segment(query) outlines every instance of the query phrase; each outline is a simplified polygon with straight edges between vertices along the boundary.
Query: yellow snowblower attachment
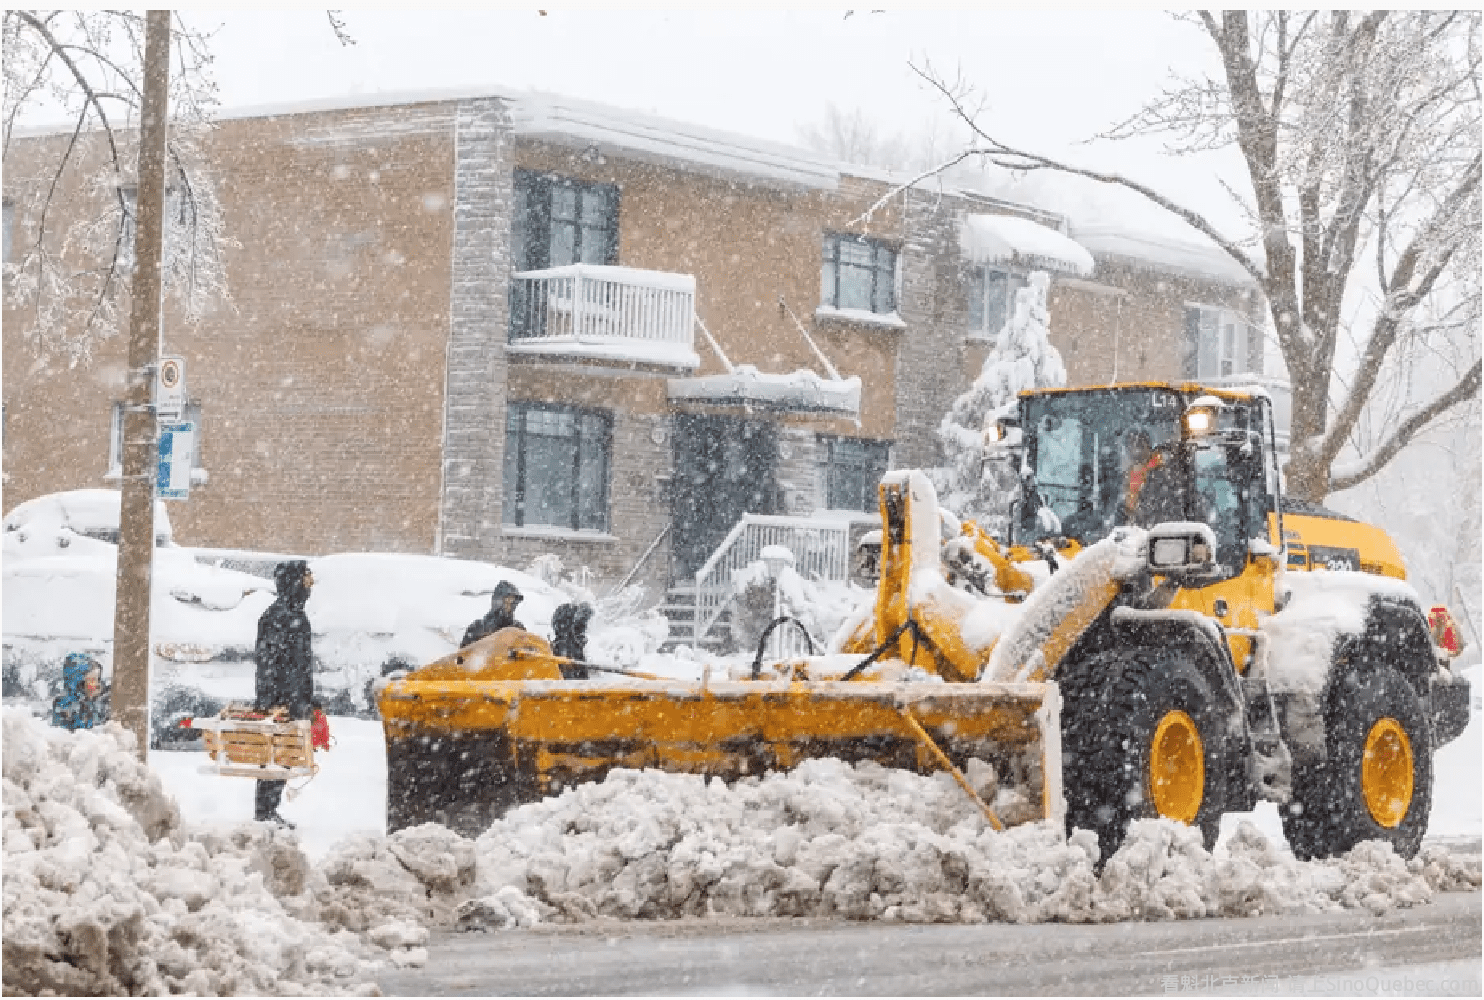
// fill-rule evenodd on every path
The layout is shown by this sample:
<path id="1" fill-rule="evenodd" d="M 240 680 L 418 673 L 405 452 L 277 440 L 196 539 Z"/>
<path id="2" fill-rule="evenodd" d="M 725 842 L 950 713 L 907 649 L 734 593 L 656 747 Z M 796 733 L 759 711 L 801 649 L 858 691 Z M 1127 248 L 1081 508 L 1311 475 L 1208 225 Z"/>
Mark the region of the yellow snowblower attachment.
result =
<path id="1" fill-rule="evenodd" d="M 921 474 L 899 474 L 883 484 L 884 566 L 877 604 L 842 652 L 776 664 L 751 676 L 693 681 L 643 679 L 563 680 L 559 659 L 543 639 L 518 629 L 504 630 L 408 674 L 384 680 L 376 693 L 387 742 L 389 831 L 432 821 L 473 836 L 514 805 L 541 799 L 578 783 L 601 780 L 612 768 L 652 768 L 733 780 L 791 768 L 808 758 L 825 757 L 954 776 L 995 826 L 1062 817 L 1059 700 L 1055 683 L 979 681 L 991 648 L 965 643 L 957 630 L 952 588 L 913 589 L 909 581 L 941 579 L 936 497 Z"/>

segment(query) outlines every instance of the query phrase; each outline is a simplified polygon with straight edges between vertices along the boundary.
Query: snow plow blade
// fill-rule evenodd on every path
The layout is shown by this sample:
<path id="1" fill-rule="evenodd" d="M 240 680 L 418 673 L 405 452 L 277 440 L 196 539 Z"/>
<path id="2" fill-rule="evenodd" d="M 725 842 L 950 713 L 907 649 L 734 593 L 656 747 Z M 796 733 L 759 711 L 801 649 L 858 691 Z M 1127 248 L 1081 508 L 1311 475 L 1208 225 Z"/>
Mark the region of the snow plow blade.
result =
<path id="1" fill-rule="evenodd" d="M 948 770 L 998 825 L 1047 818 L 1061 821 L 1059 697 L 1054 683 L 915 683 L 747 681 L 700 683 L 634 681 L 618 687 L 557 680 L 477 680 L 425 677 L 421 671 L 383 683 L 376 695 L 385 730 L 387 757 L 387 831 L 434 821 L 472 838 L 514 806 L 541 799 L 583 782 L 600 781 L 614 768 L 652 768 L 731 780 L 789 769 L 809 758 L 830 757 L 928 773 Z"/>

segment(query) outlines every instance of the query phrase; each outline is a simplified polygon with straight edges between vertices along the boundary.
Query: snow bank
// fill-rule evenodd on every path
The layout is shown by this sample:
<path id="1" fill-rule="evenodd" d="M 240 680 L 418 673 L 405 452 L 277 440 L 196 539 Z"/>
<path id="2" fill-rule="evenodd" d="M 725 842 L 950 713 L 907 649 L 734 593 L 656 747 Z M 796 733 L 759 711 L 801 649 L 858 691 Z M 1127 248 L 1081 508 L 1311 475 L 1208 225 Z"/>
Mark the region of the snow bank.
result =
<path id="1" fill-rule="evenodd" d="M 1142 821 L 1099 873 L 1093 835 L 1079 832 L 1069 839 L 1044 822 L 993 832 L 951 779 L 823 759 L 730 786 L 698 776 L 627 770 L 513 811 L 474 841 L 432 824 L 392 834 L 358 833 L 339 841 L 316 865 L 301 850 L 297 834 L 254 823 L 187 828 L 156 776 L 133 755 L 132 736 L 117 726 L 69 734 L 8 708 L 3 714 L 3 975 L 6 994 L 374 995 L 382 963 L 422 965 L 431 928 L 496 929 L 595 919 L 794 915 L 907 922 L 1101 922 L 1362 909 L 1377 913 L 1426 902 L 1435 892 L 1479 887 L 1479 861 L 1431 845 L 1409 863 L 1380 843 L 1364 843 L 1339 860 L 1300 862 L 1245 822 L 1218 858 L 1205 852 L 1195 831 L 1166 821 Z"/>
<path id="2" fill-rule="evenodd" d="M 424 896 L 463 927 L 522 927 L 545 920 L 630 919 L 723 916 L 799 916 L 909 922 L 1104 922 L 1366 909 L 1377 913 L 1427 902 L 1434 892 L 1479 886 L 1479 865 L 1432 846 L 1408 863 L 1382 843 L 1364 843 L 1342 858 L 1301 863 L 1247 822 L 1230 838 L 1225 857 L 1212 857 L 1191 828 L 1164 820 L 1140 821 L 1099 874 L 1095 837 L 1080 831 L 1068 839 L 1052 823 L 1027 824 L 996 833 L 946 774 L 931 776 L 825 759 L 808 761 L 793 771 L 734 783 L 655 771 L 615 770 L 606 779 L 512 811 L 471 844 L 433 824 L 398 833 L 379 849 L 364 841 L 349 852 L 355 862 L 410 899 L 421 898 L 406 873 L 418 872 Z"/>
<path id="3" fill-rule="evenodd" d="M 3 712 L 3 976 L 5 994 L 108 995 L 375 995 L 376 959 L 387 957 L 369 933 L 365 939 L 323 921 L 321 909 L 345 893 L 315 873 L 291 837 L 261 824 L 246 824 L 225 832 L 193 832 L 181 827 L 179 811 L 156 777 L 135 757 L 133 735 L 116 725 L 74 733 L 51 728 L 9 707 Z M 339 911 L 367 914 L 341 902 Z"/>

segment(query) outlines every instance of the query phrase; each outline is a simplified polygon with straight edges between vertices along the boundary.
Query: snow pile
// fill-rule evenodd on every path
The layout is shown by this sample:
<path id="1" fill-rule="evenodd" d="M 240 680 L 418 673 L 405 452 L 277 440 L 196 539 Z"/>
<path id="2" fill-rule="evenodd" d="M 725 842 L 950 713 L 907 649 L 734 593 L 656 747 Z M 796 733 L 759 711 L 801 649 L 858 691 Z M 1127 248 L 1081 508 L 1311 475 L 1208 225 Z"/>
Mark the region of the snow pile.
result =
<path id="1" fill-rule="evenodd" d="M 264 825 L 242 826 L 225 833 L 191 833 L 182 828 L 176 804 L 166 796 L 159 781 L 135 756 L 132 735 L 117 725 L 74 733 L 48 728 L 18 710 L 3 712 L 3 956 L 5 993 L 76 995 L 375 995 L 375 952 L 352 933 L 330 930 L 312 919 L 311 868 L 295 844 Z"/>
<path id="2" fill-rule="evenodd" d="M 1099 873 L 1094 835 L 1079 831 L 1069 839 L 1050 823 L 1027 824 L 996 833 L 947 775 L 923 776 L 873 765 L 816 758 L 789 772 L 727 784 L 697 776 L 617 769 L 603 783 L 585 784 L 512 811 L 473 842 L 474 874 L 458 837 L 433 824 L 396 834 L 385 847 L 357 846 L 353 861 L 371 875 L 374 856 L 385 866 L 400 858 L 403 870 L 382 870 L 382 887 L 454 912 L 459 927 L 514 927 L 553 919 L 802 916 L 910 922 L 1099 922 L 1367 909 L 1376 912 L 1427 902 L 1434 892 L 1479 886 L 1479 867 L 1434 846 L 1409 863 L 1382 843 L 1364 843 L 1342 858 L 1301 863 L 1248 823 L 1238 830 L 1225 857 L 1212 857 L 1194 829 L 1164 820 L 1141 820 Z M 345 867 L 342 855 L 333 855 L 328 868 Z"/>

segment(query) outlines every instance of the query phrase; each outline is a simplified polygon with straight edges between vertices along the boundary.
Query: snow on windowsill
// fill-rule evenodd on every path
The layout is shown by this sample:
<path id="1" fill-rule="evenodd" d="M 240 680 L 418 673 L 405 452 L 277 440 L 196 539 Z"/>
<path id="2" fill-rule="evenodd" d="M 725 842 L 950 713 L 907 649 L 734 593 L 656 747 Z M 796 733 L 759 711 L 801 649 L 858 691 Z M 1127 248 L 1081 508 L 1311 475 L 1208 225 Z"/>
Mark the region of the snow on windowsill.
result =
<path id="1" fill-rule="evenodd" d="M 860 309 L 843 309 L 822 305 L 816 308 L 814 315 L 816 320 L 854 323 L 896 329 L 905 329 L 907 325 L 895 311 L 883 314 Z"/>
<path id="2" fill-rule="evenodd" d="M 521 538 L 544 538 L 590 542 L 610 543 L 619 542 L 619 538 L 609 533 L 583 529 L 574 529 L 551 525 L 511 526 L 506 524 L 502 528 L 502 534 L 508 537 Z"/>

